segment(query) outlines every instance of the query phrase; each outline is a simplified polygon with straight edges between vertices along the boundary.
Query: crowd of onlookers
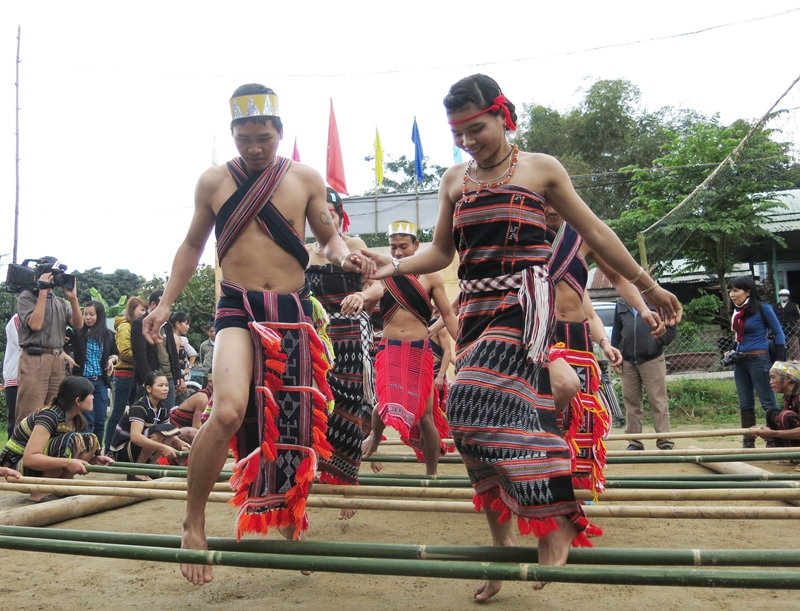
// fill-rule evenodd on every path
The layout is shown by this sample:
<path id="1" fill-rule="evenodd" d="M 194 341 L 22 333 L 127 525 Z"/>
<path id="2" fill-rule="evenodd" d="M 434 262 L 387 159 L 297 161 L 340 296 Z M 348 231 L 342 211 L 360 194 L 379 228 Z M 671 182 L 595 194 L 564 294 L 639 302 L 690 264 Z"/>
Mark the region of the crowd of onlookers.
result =
<path id="1" fill-rule="evenodd" d="M 184 312 L 174 312 L 161 331 L 161 342 L 147 343 L 142 333 L 142 319 L 159 304 L 163 291 L 152 291 L 147 301 L 135 296 L 129 298 L 124 311 L 109 326 L 103 302 L 92 300 L 79 307 L 75 287 L 63 289 L 66 300 L 54 296 L 53 289 L 25 290 L 19 296 L 17 312 L 6 324 L 7 342 L 3 366 L 4 389 L 8 408 L 8 442 L 0 454 L 0 466 L 14 469 L 22 459 L 23 474 L 66 478 L 86 471 L 86 464 L 106 464 L 116 460 L 147 462 L 162 457 L 180 463 L 179 451 L 188 449 L 205 410 L 210 409 L 214 339 L 213 325 L 207 330 L 209 338 L 196 351 L 187 338 L 191 318 Z M 191 381 L 191 372 L 198 358 L 202 368 L 202 385 Z M 32 500 L 41 501 L 41 495 L 31 495 Z"/>

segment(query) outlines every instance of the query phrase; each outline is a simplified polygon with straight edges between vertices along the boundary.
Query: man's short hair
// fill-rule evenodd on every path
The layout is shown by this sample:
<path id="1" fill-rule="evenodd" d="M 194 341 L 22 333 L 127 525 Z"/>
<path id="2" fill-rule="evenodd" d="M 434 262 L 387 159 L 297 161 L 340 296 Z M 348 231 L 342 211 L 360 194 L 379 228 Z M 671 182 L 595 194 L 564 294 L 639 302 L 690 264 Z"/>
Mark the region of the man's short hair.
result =
<path id="1" fill-rule="evenodd" d="M 159 304 L 164 292 L 163 290 L 159 289 L 150 293 L 148 300 L 148 306 L 153 303 L 157 305 Z"/>
<path id="2" fill-rule="evenodd" d="M 232 120 L 230 126 L 232 134 L 235 125 L 242 125 L 248 123 L 255 123 L 264 125 L 268 123 L 272 123 L 276 130 L 282 134 L 283 130 L 282 122 L 279 116 L 260 116 L 242 117 Z M 269 94 L 276 95 L 272 89 L 263 85 L 255 83 L 241 85 L 233 93 L 231 98 L 248 95 L 252 95 Z"/>

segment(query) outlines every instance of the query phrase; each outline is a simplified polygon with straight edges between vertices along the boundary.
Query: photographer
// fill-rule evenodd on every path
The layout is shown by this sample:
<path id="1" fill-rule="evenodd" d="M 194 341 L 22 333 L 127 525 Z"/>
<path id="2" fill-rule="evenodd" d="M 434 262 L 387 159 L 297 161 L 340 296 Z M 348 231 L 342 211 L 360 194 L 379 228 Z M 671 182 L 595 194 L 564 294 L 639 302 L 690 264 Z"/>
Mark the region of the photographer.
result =
<path id="1" fill-rule="evenodd" d="M 67 324 L 78 330 L 83 326 L 83 319 L 77 299 L 76 285 L 74 281 L 62 288 L 65 297 L 69 300 L 69 304 L 54 295 L 53 272 L 61 276 L 62 270 L 54 270 L 52 264 L 38 266 L 37 288 L 33 290 L 26 289 L 21 292 L 17 305 L 17 311 L 20 320 L 19 341 L 21 352 L 19 363 L 19 384 L 15 418 L 15 423 L 19 424 L 28 415 L 52 402 L 65 375 L 65 366 L 62 354 Z"/>
<path id="2" fill-rule="evenodd" d="M 785 361 L 785 338 L 784 333 L 772 308 L 764 304 L 759 297 L 754 279 L 749 276 L 740 276 L 730 281 L 728 286 L 730 298 L 734 308 L 731 324 L 732 330 L 735 334 L 735 350 L 726 353 L 724 362 L 734 362 L 734 376 L 739 402 L 742 429 L 756 426 L 754 391 L 758 396 L 763 410 L 778 409 L 776 398 L 770 387 L 769 373 L 772 363 L 769 351 L 768 329 L 772 331 L 776 351 L 775 360 Z M 755 448 L 755 435 L 744 435 L 742 448 Z"/>

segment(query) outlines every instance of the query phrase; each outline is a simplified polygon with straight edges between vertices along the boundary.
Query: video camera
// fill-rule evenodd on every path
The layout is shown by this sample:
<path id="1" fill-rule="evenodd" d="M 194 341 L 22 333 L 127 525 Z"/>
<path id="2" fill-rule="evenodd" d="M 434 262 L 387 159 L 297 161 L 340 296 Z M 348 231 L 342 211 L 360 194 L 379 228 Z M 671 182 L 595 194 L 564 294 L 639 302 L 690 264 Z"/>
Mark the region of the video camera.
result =
<path id="1" fill-rule="evenodd" d="M 51 289 L 57 287 L 64 289 L 72 289 L 75 285 L 75 276 L 65 273 L 68 267 L 60 262 L 55 257 L 47 256 L 39 259 L 26 259 L 21 264 L 9 264 L 6 282 L 6 291 L 10 293 L 20 293 L 24 290 Z M 46 273 L 52 273 L 52 282 L 39 281 L 40 276 Z M 35 266 L 31 267 L 32 262 Z"/>

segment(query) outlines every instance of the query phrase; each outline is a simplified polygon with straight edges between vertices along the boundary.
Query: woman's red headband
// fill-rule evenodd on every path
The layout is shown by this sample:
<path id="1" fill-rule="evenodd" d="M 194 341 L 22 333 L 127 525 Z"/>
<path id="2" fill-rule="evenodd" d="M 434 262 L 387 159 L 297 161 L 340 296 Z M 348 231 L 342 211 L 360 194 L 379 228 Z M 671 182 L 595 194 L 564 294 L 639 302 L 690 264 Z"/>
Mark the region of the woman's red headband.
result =
<path id="1" fill-rule="evenodd" d="M 516 126 L 511 117 L 511 114 L 506 104 L 507 100 L 505 96 L 502 93 L 493 100 L 493 104 L 487 108 L 469 117 L 456 121 L 450 121 L 449 124 L 453 125 L 473 119 L 488 112 L 493 112 L 498 110 L 502 110 L 504 115 L 506 129 L 512 131 L 516 131 Z"/>

